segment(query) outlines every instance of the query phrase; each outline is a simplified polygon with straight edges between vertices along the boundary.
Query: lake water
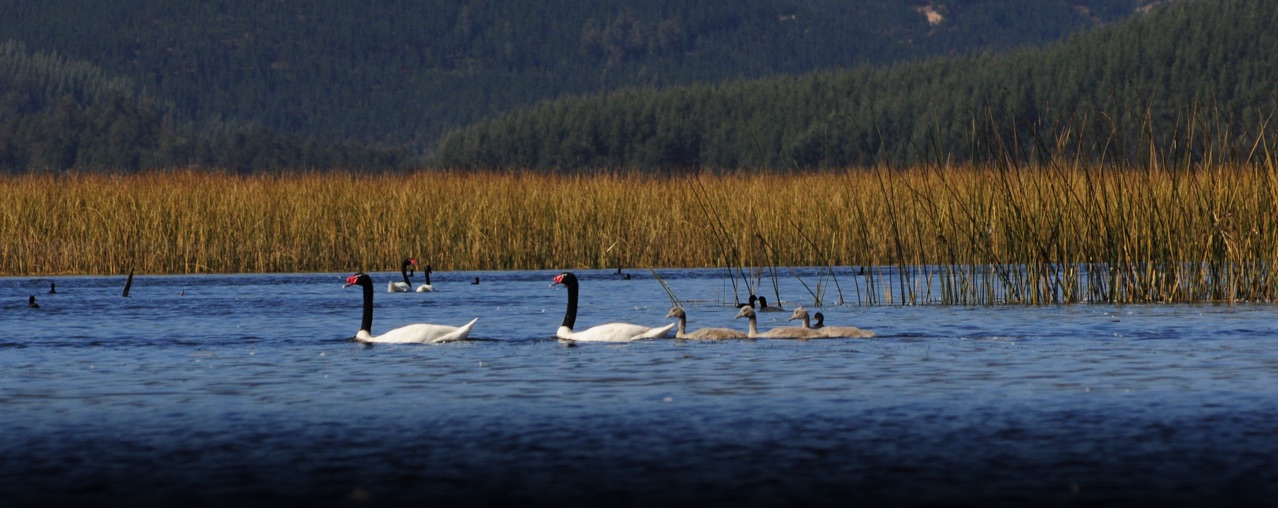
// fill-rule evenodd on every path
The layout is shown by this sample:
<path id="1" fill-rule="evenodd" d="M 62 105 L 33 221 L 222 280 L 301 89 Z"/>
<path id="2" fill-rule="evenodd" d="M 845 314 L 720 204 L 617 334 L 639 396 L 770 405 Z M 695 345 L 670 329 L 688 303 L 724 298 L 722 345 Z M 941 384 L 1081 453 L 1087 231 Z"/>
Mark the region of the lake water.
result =
<path id="1" fill-rule="evenodd" d="M 1267 304 L 1120 306 L 812 306 L 812 297 L 794 278 L 779 280 L 783 306 L 823 311 L 828 323 L 876 330 L 878 339 L 695 341 L 664 340 L 571 347 L 550 339 L 563 316 L 567 291 L 548 287 L 555 272 L 435 272 L 436 293 L 384 293 L 396 273 L 376 273 L 374 334 L 412 321 L 458 325 L 479 316 L 471 341 L 439 345 L 361 345 L 350 340 L 360 323 L 361 293 L 343 285 L 346 274 L 190 276 L 137 276 L 128 299 L 120 296 L 124 277 L 0 278 L 0 504 L 7 506 L 488 506 L 633 506 L 1058 505 L 1274 505 L 1278 497 L 1278 310 Z M 625 281 L 610 271 L 577 271 L 582 281 L 579 329 L 611 320 L 663 325 L 670 299 L 649 272 Z M 664 270 L 658 272 L 689 309 L 690 327 L 725 326 L 741 329 L 722 270 Z M 782 324 L 789 313 L 761 313 L 760 328 Z M 856 284 L 850 272 L 840 279 L 845 293 Z M 27 309 L 27 296 L 35 295 L 42 308 Z M 799 270 L 811 286 L 813 272 Z"/>

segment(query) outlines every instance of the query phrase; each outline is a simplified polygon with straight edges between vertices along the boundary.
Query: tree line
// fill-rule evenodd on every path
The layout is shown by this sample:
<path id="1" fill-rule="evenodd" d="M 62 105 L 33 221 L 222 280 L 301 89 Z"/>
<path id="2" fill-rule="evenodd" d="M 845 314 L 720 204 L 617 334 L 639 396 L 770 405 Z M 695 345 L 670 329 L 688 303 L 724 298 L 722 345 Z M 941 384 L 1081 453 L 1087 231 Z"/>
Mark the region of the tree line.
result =
<path id="1" fill-rule="evenodd" d="M 1148 161 L 1151 156 L 1193 161 L 1206 157 L 1242 158 L 1251 155 L 1257 138 L 1273 138 L 1264 127 L 1278 108 L 1278 40 L 1278 3 L 1255 0 L 1177 2 L 1118 25 L 1077 35 L 1047 48 L 944 58 L 884 68 L 867 68 L 668 89 L 642 88 L 552 101 L 450 132 L 441 140 L 437 163 L 457 167 L 536 167 L 540 168 L 627 167 L 805 168 L 953 160 L 1035 161 L 1063 155 L 1119 163 Z"/>
<path id="2" fill-rule="evenodd" d="M 410 159 L 402 149 L 376 147 L 355 143 L 322 143 L 249 125 L 209 123 L 201 126 L 175 120 L 171 106 L 151 96 L 138 94 L 129 79 L 113 78 L 96 66 L 55 55 L 28 52 L 19 43 L 0 43 L 0 171 L 39 171 L 84 168 L 124 171 L 191 166 L 203 166 L 246 172 L 285 168 L 308 169 L 369 166 L 379 168 L 403 167 Z"/>
<path id="3" fill-rule="evenodd" d="M 599 93 L 626 87 L 664 87 L 702 83 L 712 84 L 849 67 L 870 66 L 1038 44 L 1123 18 L 1151 0 L 974 0 L 965 2 L 796 0 L 659 0 L 641 3 L 591 0 L 540 0 L 529 2 L 434 0 L 412 3 L 378 0 L 356 4 L 335 0 L 296 3 L 230 0 L 173 4 L 133 0 L 15 0 L 0 3 L 0 35 L 21 44 L 29 58 L 57 58 L 66 66 L 93 66 L 100 75 L 93 80 L 116 83 L 111 94 L 82 96 L 55 92 L 67 86 L 24 74 L 12 77 L 40 90 L 1 89 L 13 112 L 34 117 L 10 121 L 8 167 L 58 167 L 115 164 L 128 167 L 183 161 L 254 168 L 270 163 L 383 165 L 431 160 L 443 132 L 559 97 Z M 933 25 L 921 12 L 931 8 L 944 20 Z M 250 155 L 223 153 L 241 141 Z M 72 138 L 82 145 L 72 154 L 66 143 Z M 104 141 L 118 122 L 114 141 Z"/>

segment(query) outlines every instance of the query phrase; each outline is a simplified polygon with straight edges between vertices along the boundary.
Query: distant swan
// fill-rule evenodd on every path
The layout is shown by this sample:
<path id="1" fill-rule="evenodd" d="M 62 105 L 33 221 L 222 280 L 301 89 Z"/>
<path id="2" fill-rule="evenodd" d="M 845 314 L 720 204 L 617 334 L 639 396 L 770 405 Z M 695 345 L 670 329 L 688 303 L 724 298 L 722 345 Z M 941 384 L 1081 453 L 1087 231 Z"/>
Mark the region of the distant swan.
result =
<path id="1" fill-rule="evenodd" d="M 476 285 L 480 284 L 480 280 L 479 277 L 475 277 L 473 281 L 471 283 L 472 285 Z"/>
<path id="2" fill-rule="evenodd" d="M 568 289 L 568 298 L 567 307 L 564 319 L 556 334 L 557 338 L 576 341 L 623 342 L 644 339 L 664 337 L 676 324 L 672 323 L 662 327 L 647 327 L 639 325 L 626 323 L 611 323 L 600 325 L 578 332 L 573 331 L 577 314 L 579 286 L 578 280 L 575 275 L 570 272 L 565 272 L 554 277 L 551 287 L 562 285 Z"/>
<path id="3" fill-rule="evenodd" d="M 357 273 L 346 279 L 346 287 L 357 285 L 361 286 L 363 293 L 363 310 L 361 326 L 355 337 L 357 341 L 368 343 L 437 343 L 460 340 L 465 340 L 476 322 L 477 318 L 460 327 L 431 324 L 412 324 L 397 328 L 375 337 L 371 335 L 371 329 L 373 314 L 373 292 L 371 280 L 367 274 Z"/>
<path id="4" fill-rule="evenodd" d="M 37 304 L 36 299 L 34 295 L 33 295 L 29 297 L 28 304 L 28 308 L 38 308 L 40 307 L 38 303 Z"/>
<path id="5" fill-rule="evenodd" d="M 415 266 L 417 262 L 414 258 L 407 258 L 402 261 L 401 268 L 401 273 L 403 278 L 403 282 L 395 282 L 393 281 L 388 283 L 388 292 L 411 292 L 411 285 L 408 273 L 409 266 Z"/>
<path id="6" fill-rule="evenodd" d="M 817 319 L 817 324 L 812 326 L 809 322 L 809 316 L 807 310 L 803 307 L 797 307 L 793 312 L 790 320 L 802 319 L 805 328 L 809 328 L 820 333 L 826 337 L 835 338 L 867 338 L 875 336 L 874 332 L 854 327 L 844 326 L 824 326 L 823 321 L 824 315 L 818 311 L 815 315 Z"/>
<path id="7" fill-rule="evenodd" d="M 56 283 L 52 282 L 51 281 L 50 286 L 49 294 L 57 294 Z"/>
<path id="8" fill-rule="evenodd" d="M 427 265 L 423 271 L 424 277 L 424 284 L 420 285 L 416 290 L 416 292 L 434 292 L 435 289 L 431 283 L 430 275 L 433 271 L 431 266 Z"/>
<path id="9" fill-rule="evenodd" d="M 782 312 L 785 310 L 778 306 L 768 306 L 766 298 L 760 295 L 757 300 L 759 305 L 758 312 Z"/>
<path id="10" fill-rule="evenodd" d="M 757 300 L 758 302 L 758 296 L 751 294 L 749 298 L 747 303 L 740 303 L 735 306 L 738 308 L 745 307 L 747 306 L 752 308 L 755 307 Z"/>
<path id="11" fill-rule="evenodd" d="M 818 331 L 800 327 L 790 326 L 785 326 L 777 327 L 762 333 L 758 332 L 757 325 L 757 318 L 754 309 L 747 307 L 743 307 L 735 318 L 747 317 L 749 320 L 749 337 L 774 338 L 801 339 L 824 338 L 826 336 Z"/>
<path id="12" fill-rule="evenodd" d="M 666 319 L 678 317 L 678 325 L 676 333 L 676 338 L 685 339 L 710 340 L 726 339 L 747 338 L 747 333 L 727 328 L 702 328 L 690 333 L 686 333 L 686 313 L 684 309 L 680 307 L 672 307 L 666 317 Z"/>

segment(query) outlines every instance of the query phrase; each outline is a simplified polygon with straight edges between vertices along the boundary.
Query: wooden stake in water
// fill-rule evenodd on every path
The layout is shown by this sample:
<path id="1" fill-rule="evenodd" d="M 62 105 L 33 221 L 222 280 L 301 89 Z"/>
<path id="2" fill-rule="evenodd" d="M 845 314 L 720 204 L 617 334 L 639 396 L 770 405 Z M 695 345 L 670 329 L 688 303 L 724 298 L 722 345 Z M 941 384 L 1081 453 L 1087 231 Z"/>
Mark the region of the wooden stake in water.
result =
<path id="1" fill-rule="evenodd" d="M 126 283 L 123 290 L 122 297 L 129 297 L 129 294 L 133 280 L 135 267 L 131 267 Z"/>

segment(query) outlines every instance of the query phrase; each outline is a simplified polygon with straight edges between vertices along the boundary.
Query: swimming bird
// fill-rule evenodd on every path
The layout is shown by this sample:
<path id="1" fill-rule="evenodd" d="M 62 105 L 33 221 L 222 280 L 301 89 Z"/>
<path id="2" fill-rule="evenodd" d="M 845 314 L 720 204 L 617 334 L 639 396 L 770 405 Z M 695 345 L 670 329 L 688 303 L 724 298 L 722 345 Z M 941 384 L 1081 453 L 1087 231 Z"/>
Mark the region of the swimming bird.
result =
<path id="1" fill-rule="evenodd" d="M 736 318 L 745 317 L 749 319 L 749 331 L 748 336 L 752 338 L 760 337 L 765 338 L 806 339 L 823 338 L 826 336 L 818 331 L 800 327 L 792 326 L 782 326 L 760 333 L 757 328 L 757 317 L 754 309 L 747 307 L 742 307 Z"/>
<path id="2" fill-rule="evenodd" d="M 760 312 L 782 312 L 785 310 L 778 306 L 769 306 L 765 297 L 759 295 L 758 300 L 759 307 L 758 310 Z"/>
<path id="3" fill-rule="evenodd" d="M 678 318 L 678 325 L 676 333 L 676 338 L 685 339 L 710 340 L 726 339 L 747 338 L 747 333 L 727 328 L 702 328 L 690 333 L 686 332 L 686 311 L 681 307 L 676 306 L 671 308 L 665 318 Z"/>
<path id="4" fill-rule="evenodd" d="M 823 313 L 818 311 L 812 315 L 812 320 L 816 321 L 810 325 L 810 328 L 816 329 L 820 329 L 824 327 L 824 317 Z"/>
<path id="5" fill-rule="evenodd" d="M 33 295 L 29 297 L 28 304 L 28 308 L 38 308 L 40 307 L 38 303 L 37 304 L 36 299 L 34 295 Z"/>
<path id="6" fill-rule="evenodd" d="M 408 292 L 412 290 L 408 272 L 410 266 L 415 266 L 418 262 L 412 258 L 405 258 L 401 264 L 401 273 L 403 278 L 403 282 L 397 282 L 393 281 L 388 283 L 388 292 Z"/>
<path id="7" fill-rule="evenodd" d="M 748 307 L 754 308 L 758 300 L 758 296 L 751 294 L 748 300 L 748 303 L 741 303 L 737 304 L 737 308 Z"/>
<path id="8" fill-rule="evenodd" d="M 357 341 L 368 343 L 436 343 L 460 340 L 465 340 L 476 322 L 477 318 L 460 327 L 432 324 L 412 324 L 397 328 L 375 337 L 371 335 L 371 329 L 373 314 L 373 292 L 371 279 L 364 273 L 356 273 L 347 278 L 345 287 L 357 285 L 363 289 L 363 310 L 361 326 L 355 337 Z"/>
<path id="9" fill-rule="evenodd" d="M 568 293 L 568 298 L 566 311 L 564 319 L 555 336 L 561 339 L 576 341 L 622 342 L 644 339 L 664 337 L 674 327 L 675 323 L 660 327 L 647 327 L 635 324 L 614 322 L 600 325 L 578 332 L 573 331 L 577 314 L 579 291 L 579 283 L 577 278 L 572 272 L 564 272 L 554 277 L 551 287 L 558 285 L 566 286 Z"/>
<path id="10" fill-rule="evenodd" d="M 475 277 L 473 281 L 471 283 L 472 285 L 476 285 L 480 284 L 480 280 L 479 277 Z"/>
<path id="11" fill-rule="evenodd" d="M 804 327 L 820 333 L 825 337 L 834 338 L 869 338 L 875 335 L 872 331 L 864 330 L 859 328 L 846 326 L 824 326 L 823 321 L 824 315 L 819 312 L 815 314 L 818 322 L 816 326 L 810 325 L 808 311 L 803 307 L 798 307 L 793 311 L 790 321 L 802 319 Z"/>
<path id="12" fill-rule="evenodd" d="M 431 283 L 430 279 L 430 275 L 433 271 L 431 266 L 427 265 L 423 271 L 425 279 L 424 284 L 420 285 L 416 290 L 416 292 L 434 292 L 435 289 Z"/>
<path id="13" fill-rule="evenodd" d="M 52 282 L 51 281 L 50 286 L 49 294 L 57 294 L 56 285 L 56 283 Z"/>

